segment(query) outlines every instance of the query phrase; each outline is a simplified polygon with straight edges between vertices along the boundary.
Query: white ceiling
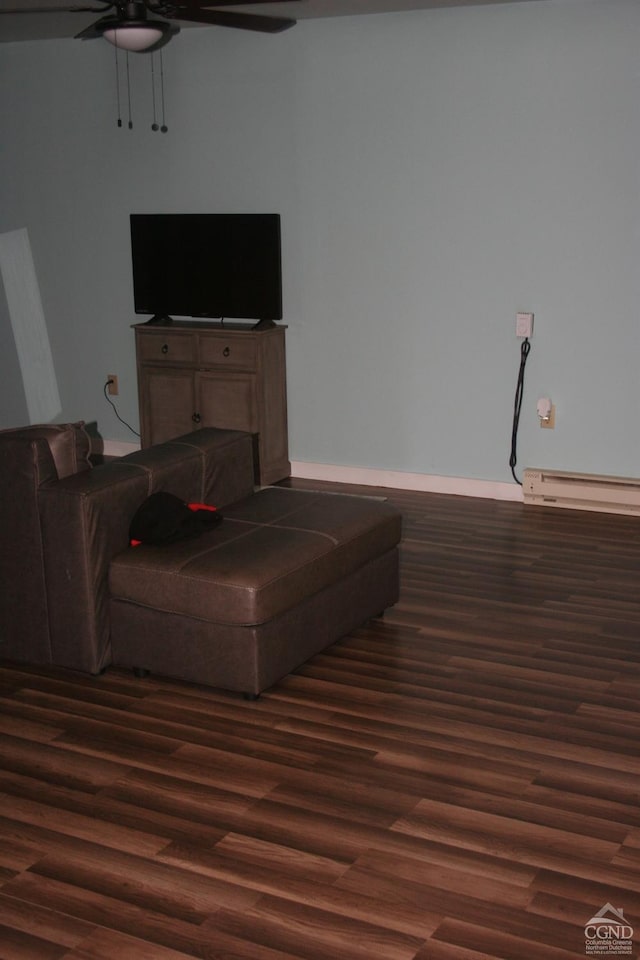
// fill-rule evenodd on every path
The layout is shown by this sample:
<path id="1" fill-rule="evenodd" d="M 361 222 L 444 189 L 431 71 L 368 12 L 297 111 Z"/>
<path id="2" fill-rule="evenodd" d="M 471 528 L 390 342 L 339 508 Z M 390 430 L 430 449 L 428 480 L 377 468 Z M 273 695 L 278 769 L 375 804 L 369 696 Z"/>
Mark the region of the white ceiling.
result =
<path id="1" fill-rule="evenodd" d="M 107 12 L 99 3 L 95 3 L 96 13 L 62 12 L 61 7 L 87 7 L 92 5 L 92 0 L 71 0 L 67 4 L 62 0 L 0 0 L 0 42 L 9 42 L 72 37 L 98 19 Z M 410 10 L 523 2 L 523 0 L 298 0 L 291 2 L 284 1 L 271 4 L 255 5 L 249 4 L 232 8 L 236 11 L 255 12 L 304 19 L 386 13 Z M 3 13 L 17 9 L 24 11 L 20 13 Z M 206 5 L 215 8 L 215 3 L 211 2 Z M 35 10 L 48 12 L 27 12 Z"/>

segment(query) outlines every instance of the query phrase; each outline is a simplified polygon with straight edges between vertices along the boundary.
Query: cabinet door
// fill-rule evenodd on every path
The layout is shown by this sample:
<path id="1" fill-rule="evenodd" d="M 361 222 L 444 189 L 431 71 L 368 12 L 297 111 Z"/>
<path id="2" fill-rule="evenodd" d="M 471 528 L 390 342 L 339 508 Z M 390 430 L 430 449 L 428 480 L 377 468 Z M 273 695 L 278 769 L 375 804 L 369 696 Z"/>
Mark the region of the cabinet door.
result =
<path id="1" fill-rule="evenodd" d="M 198 409 L 201 416 L 201 426 L 211 426 L 220 428 L 241 430 L 253 433 L 258 432 L 258 413 L 256 379 L 253 374 L 229 374 L 218 372 L 212 373 L 200 372 L 197 377 L 199 404 Z"/>
<path id="2" fill-rule="evenodd" d="M 143 446 L 148 446 L 166 441 L 190 432 L 198 427 L 192 418 L 196 411 L 194 373 L 188 370 L 172 370 L 153 367 L 143 367 L 141 371 L 141 386 L 142 412 L 141 419 Z"/>

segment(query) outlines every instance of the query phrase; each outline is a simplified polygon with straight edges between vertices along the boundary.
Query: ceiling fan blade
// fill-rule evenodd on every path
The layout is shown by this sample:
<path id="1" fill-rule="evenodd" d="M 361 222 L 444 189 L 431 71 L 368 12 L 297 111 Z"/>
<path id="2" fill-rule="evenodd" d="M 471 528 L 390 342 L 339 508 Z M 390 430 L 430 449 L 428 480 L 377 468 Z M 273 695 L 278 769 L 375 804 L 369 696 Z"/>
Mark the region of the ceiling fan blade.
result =
<path id="1" fill-rule="evenodd" d="M 113 21 L 114 17 L 104 17 L 89 26 L 74 36 L 74 39 L 88 40 L 101 38 L 103 32 L 102 27 L 111 25 Z"/>
<path id="2" fill-rule="evenodd" d="M 181 20 L 209 25 L 221 26 L 267 33 L 276 33 L 284 31 L 292 27 L 296 24 L 295 20 L 288 18 L 263 16 L 255 14 L 241 13 L 235 13 L 228 11 L 222 11 L 187 9 L 179 7 L 170 19 Z"/>
<path id="3" fill-rule="evenodd" d="M 296 24 L 296 19 L 221 10 L 217 7 L 232 7 L 246 4 L 247 0 L 178 0 L 171 2 L 164 0 L 142 0 L 137 4 L 126 4 L 127 8 L 142 6 L 153 15 L 157 14 L 169 22 L 180 20 L 207 25 L 220 26 L 273 34 L 288 30 Z M 102 7 L 75 4 L 53 8 L 0 8 L 0 13 L 104 13 L 111 8 L 117 8 L 117 13 L 102 17 L 76 35 L 75 39 L 89 40 L 101 38 L 107 28 L 116 28 L 129 18 L 125 14 L 125 0 L 93 0 Z M 179 29 L 177 28 L 166 33 L 151 50 L 164 46 Z M 248 0 L 255 4 L 277 3 L 282 0 Z"/>
<path id="4" fill-rule="evenodd" d="M 102 7 L 74 5 L 69 6 L 53 7 L 7 8 L 0 9 L 0 14 L 41 14 L 52 13 L 56 14 L 65 13 L 94 13 L 96 14 L 105 13 L 108 8 L 114 4 L 105 2 Z M 96 2 L 102 2 L 102 0 L 96 0 Z M 262 0 L 256 0 L 256 2 L 262 2 Z"/>
<path id="5" fill-rule="evenodd" d="M 188 10 L 195 13 L 200 12 L 215 12 L 218 8 L 223 7 L 243 6 L 273 3 L 281 3 L 283 0 L 175 0 L 169 5 L 175 9 L 175 8 Z M 149 0 L 149 6 L 153 6 L 157 3 L 162 4 L 163 0 Z M 287 0 L 287 2 L 298 2 L 298 0 Z"/>

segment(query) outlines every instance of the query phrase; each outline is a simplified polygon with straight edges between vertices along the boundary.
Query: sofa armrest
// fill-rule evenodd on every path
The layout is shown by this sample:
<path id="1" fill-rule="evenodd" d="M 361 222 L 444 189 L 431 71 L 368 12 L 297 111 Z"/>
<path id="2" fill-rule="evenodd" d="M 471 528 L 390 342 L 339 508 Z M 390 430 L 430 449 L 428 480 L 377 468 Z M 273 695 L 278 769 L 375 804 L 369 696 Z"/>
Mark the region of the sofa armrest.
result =
<path id="1" fill-rule="evenodd" d="M 107 579 L 109 563 L 116 554 L 127 548 L 129 523 L 138 506 L 148 494 L 148 478 L 134 467 L 115 462 L 41 488 L 39 496 L 52 657 L 54 664 L 91 673 L 99 673 L 110 661 Z"/>
<path id="2" fill-rule="evenodd" d="M 47 440 L 39 437 L 21 437 L 14 433 L 0 435 L 0 486 L 2 493 L 0 500 L 0 656 L 26 662 L 49 664 L 51 660 L 42 538 L 38 506 L 38 491 L 41 485 L 57 482 L 57 473 Z"/>

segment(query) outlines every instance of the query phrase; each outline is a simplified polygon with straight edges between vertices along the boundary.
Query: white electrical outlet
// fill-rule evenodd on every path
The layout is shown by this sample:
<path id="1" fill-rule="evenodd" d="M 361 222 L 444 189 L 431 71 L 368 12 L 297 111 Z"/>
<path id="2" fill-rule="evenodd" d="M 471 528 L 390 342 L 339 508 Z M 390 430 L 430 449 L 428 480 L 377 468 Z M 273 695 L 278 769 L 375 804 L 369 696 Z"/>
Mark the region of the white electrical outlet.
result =
<path id="1" fill-rule="evenodd" d="M 534 314 L 532 313 L 518 312 L 516 316 L 516 336 L 521 337 L 528 338 L 532 336 Z"/>

